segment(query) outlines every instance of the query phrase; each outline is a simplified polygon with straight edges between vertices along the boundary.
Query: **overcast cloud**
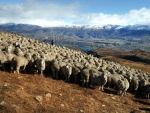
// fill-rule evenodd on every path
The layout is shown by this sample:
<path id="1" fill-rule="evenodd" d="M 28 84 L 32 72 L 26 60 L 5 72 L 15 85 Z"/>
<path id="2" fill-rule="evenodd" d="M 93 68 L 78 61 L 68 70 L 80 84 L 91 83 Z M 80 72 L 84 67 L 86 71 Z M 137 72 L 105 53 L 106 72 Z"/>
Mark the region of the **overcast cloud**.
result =
<path id="1" fill-rule="evenodd" d="M 97 13 L 82 14 L 80 11 L 80 9 L 81 7 L 79 2 L 76 2 L 72 4 L 66 5 L 60 5 L 48 2 L 42 2 L 40 3 L 36 1 L 32 0 L 28 0 L 23 4 L 10 5 L 0 4 L 0 23 L 17 23 L 34 24 L 42 26 L 53 26 L 66 25 L 70 25 L 74 24 L 81 25 L 85 24 L 92 25 L 101 25 L 112 24 L 123 25 L 142 24 L 150 24 L 150 9 L 146 8 L 143 7 L 143 8 L 136 10 L 134 9 L 126 13 L 121 15 L 115 14 L 104 14 L 103 12 Z"/>

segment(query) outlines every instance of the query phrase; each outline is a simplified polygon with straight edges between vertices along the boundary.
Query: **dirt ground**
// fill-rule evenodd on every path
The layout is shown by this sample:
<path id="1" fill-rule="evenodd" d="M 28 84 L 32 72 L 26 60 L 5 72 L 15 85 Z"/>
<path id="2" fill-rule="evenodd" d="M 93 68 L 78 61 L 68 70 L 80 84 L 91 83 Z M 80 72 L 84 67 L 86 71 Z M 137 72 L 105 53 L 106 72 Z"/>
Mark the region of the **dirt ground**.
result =
<path id="1" fill-rule="evenodd" d="M 110 89 L 105 88 L 104 92 L 98 90 L 98 87 L 95 87 L 95 89 L 85 88 L 79 86 L 81 85 L 77 84 L 67 83 L 62 80 L 53 80 L 52 78 L 48 77 L 44 77 L 34 74 L 36 75 L 28 74 L 19 74 L 19 75 L 7 72 L 1 71 L 0 72 L 0 113 L 150 113 L 150 99 L 138 98 L 137 98 L 132 94 L 128 92 L 126 96 L 122 97 L 116 93 L 116 91 L 110 88 Z M 106 57 L 103 59 L 112 60 L 113 60 L 124 65 L 129 65 L 132 67 L 141 69 L 141 70 L 150 72 L 150 65 L 138 63 L 112 57 Z"/>

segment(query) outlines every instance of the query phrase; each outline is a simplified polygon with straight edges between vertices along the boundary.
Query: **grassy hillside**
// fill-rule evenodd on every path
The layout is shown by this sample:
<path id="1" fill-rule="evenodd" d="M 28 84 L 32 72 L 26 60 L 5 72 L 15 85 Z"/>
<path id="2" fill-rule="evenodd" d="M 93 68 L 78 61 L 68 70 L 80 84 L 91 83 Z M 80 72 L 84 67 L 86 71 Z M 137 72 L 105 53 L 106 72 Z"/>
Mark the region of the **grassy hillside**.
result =
<path id="1" fill-rule="evenodd" d="M 119 58 L 121 58 L 133 61 L 139 62 L 143 62 L 149 64 L 150 64 L 150 52 L 148 52 L 137 49 L 129 51 L 118 50 L 106 48 L 102 48 L 104 49 L 96 49 L 88 52 L 88 54 L 92 54 L 96 57 L 102 57 L 111 56 Z"/>
<path id="2" fill-rule="evenodd" d="M 0 112 L 3 113 L 36 113 L 34 112 L 43 113 L 116 113 L 148 113 L 150 110 L 150 99 L 135 98 L 133 94 L 127 92 L 127 96 L 123 97 L 119 96 L 116 92 L 116 91 L 110 88 L 110 89 L 105 88 L 105 92 L 98 91 L 98 87 L 94 87 L 97 89 L 83 88 L 79 86 L 81 85 L 77 84 L 67 83 L 62 80 L 53 80 L 52 78 L 48 77 L 44 77 L 34 74 L 36 75 L 26 74 L 21 74 L 19 75 L 7 72 L 1 71 L 0 72 Z M 144 64 L 117 58 L 111 57 L 102 57 L 105 59 L 109 60 L 113 60 L 120 63 L 120 64 L 125 65 L 146 71 L 150 72 L 149 69 L 150 69 L 150 65 L 146 65 Z"/>

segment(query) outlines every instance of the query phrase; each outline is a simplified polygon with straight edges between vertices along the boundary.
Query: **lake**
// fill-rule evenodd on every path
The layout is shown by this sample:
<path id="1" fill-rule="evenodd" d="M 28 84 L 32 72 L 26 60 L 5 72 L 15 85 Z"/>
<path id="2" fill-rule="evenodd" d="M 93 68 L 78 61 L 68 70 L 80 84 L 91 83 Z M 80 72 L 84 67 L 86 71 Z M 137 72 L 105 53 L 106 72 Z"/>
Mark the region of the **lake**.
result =
<path id="1" fill-rule="evenodd" d="M 54 43 L 54 45 L 59 46 L 72 47 L 70 46 L 75 47 L 76 47 L 80 49 L 85 51 L 89 51 L 93 50 L 93 48 L 89 46 L 85 46 L 72 44 L 64 43 Z"/>

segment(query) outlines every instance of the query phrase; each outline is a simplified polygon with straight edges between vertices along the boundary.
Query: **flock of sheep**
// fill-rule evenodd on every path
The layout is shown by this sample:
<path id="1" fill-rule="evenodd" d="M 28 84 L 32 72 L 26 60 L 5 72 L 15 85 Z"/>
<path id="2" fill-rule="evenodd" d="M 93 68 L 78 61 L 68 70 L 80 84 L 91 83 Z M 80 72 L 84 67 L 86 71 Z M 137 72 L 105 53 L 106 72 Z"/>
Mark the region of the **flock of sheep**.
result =
<path id="1" fill-rule="evenodd" d="M 147 72 L 143 72 L 143 71 L 128 67 L 129 66 L 123 66 L 118 63 L 111 61 L 103 60 L 92 56 L 82 52 L 67 48 L 68 47 L 63 47 L 52 45 L 47 43 L 47 44 L 31 38 L 27 38 L 14 33 L 9 33 L 0 31 L 0 66 L 1 64 L 3 70 L 5 71 L 5 65 L 8 61 L 11 65 L 10 68 L 11 72 L 15 72 L 15 71 L 19 74 L 21 70 L 21 69 L 27 72 L 31 72 L 36 71 L 41 75 L 47 74 L 53 78 L 54 79 L 59 79 L 61 78 L 67 82 L 71 81 L 70 80 L 70 76 L 72 76 L 75 83 L 80 83 L 78 82 L 82 81 L 82 86 L 84 86 L 94 88 L 94 84 L 99 86 L 99 90 L 104 91 L 104 85 L 106 88 L 106 84 L 110 87 L 114 87 L 116 86 L 118 94 L 123 95 L 121 96 L 126 95 L 126 91 L 129 90 L 128 91 L 137 95 L 140 93 L 141 94 L 148 98 L 149 98 L 150 90 L 150 74 Z"/>

